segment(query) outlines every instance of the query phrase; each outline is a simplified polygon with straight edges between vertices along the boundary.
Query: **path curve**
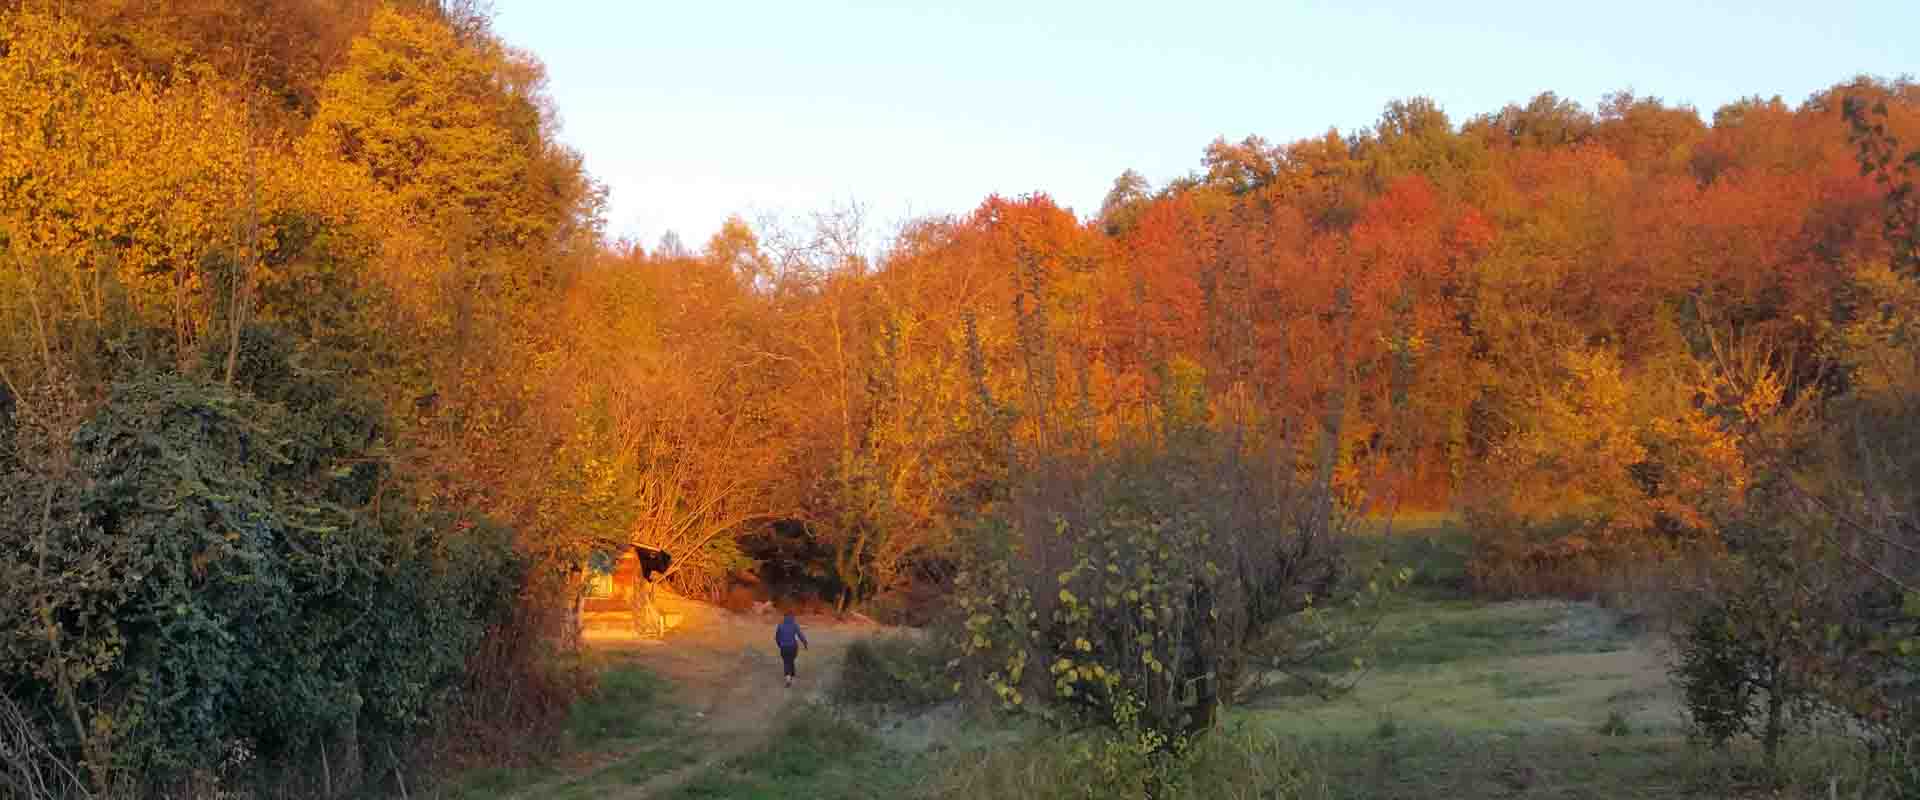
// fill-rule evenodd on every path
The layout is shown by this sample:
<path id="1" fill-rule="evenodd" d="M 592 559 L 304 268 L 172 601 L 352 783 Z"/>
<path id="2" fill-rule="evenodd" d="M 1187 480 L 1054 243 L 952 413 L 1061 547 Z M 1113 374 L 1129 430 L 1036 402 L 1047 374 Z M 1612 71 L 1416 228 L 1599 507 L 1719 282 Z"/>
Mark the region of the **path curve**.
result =
<path id="1" fill-rule="evenodd" d="M 794 687 L 786 688 L 772 634 L 779 616 L 733 613 L 717 607 L 669 595 L 659 599 L 664 612 L 680 614 L 681 623 L 661 641 L 641 641 L 618 630 L 588 631 L 587 647 L 641 665 L 672 683 L 676 703 L 695 712 L 695 727 L 687 732 L 715 745 L 691 764 L 659 775 L 642 784 L 606 796 L 631 800 L 664 796 L 719 765 L 752 751 L 773 734 L 783 711 L 794 703 L 823 700 L 843 661 L 847 645 L 885 630 L 871 623 L 841 622 L 826 617 L 804 617 L 799 620 L 812 645 L 800 655 Z M 536 798 L 555 786 L 590 777 L 645 749 L 637 747 L 601 754 L 591 767 L 517 792 L 517 798 Z"/>

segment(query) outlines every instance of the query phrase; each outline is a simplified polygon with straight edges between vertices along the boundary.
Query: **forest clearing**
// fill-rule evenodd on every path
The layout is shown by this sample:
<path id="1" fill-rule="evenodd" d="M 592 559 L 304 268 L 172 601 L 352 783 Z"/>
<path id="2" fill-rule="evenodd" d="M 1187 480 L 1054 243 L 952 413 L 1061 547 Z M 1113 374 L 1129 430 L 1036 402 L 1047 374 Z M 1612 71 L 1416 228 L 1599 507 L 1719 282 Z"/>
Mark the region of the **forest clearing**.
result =
<path id="1" fill-rule="evenodd" d="M 0 799 L 42 800 L 645 797 L 1213 798 L 1920 797 L 1920 87 L 1904 75 L 1917 7 L 1824 7 L 1834 37 L 1674 6 L 1669 26 L 1580 5 L 1485 25 L 1437 26 L 1423 3 L 1357 20 L 1332 9 L 1246 2 L 1227 20 L 1167 5 L 1162 20 L 1028 3 L 969 12 L 782 4 L 562 4 L 469 0 L 0 0 Z M 844 180 L 941 202 L 895 220 L 820 193 Z M 1694 65 L 1602 63 L 1568 31 Z M 660 227 L 721 202 L 695 242 Z M 1327 63 L 1371 79 L 1331 95 Z M 812 205 L 761 213 L 758 190 Z M 1513 81 L 1554 78 L 1588 102 Z M 1671 79 L 1672 98 L 1616 86 Z M 1507 55 L 1557 42 L 1521 71 Z M 1146 95 L 1181 113 L 1139 113 Z"/>
<path id="2" fill-rule="evenodd" d="M 1707 759 L 1688 738 L 1682 702 L 1674 690 L 1663 634 L 1617 611 L 1577 601 L 1475 601 L 1445 587 L 1462 577 L 1467 540 L 1452 522 L 1394 534 L 1407 540 L 1389 548 L 1428 574 L 1408 599 L 1387 615 L 1371 646 L 1376 664 L 1352 692 L 1331 697 L 1285 692 L 1238 709 L 1225 726 L 1276 737 L 1275 773 L 1266 784 L 1229 774 L 1180 796 L 1336 798 L 1425 798 L 1429 797 L 1606 798 L 1827 797 L 1831 781 L 1855 781 L 1840 739 L 1810 738 L 1790 755 L 1785 786 L 1770 783 L 1737 754 Z M 546 768 L 485 770 L 452 782 L 445 797 L 820 798 L 1079 796 L 1058 774 L 1032 778 L 1031 755 L 1022 761 L 1035 785 L 1007 775 L 1002 757 L 1047 732 L 968 715 L 950 704 L 904 713 L 874 709 L 833 690 L 845 648 L 852 640 L 903 635 L 900 630 L 810 620 L 809 635 L 822 644 L 808 658 L 814 677 L 785 692 L 767 638 L 771 620 L 709 608 L 710 620 L 671 638 L 671 646 L 607 645 L 598 655 L 605 682 L 569 725 L 578 747 Z"/>

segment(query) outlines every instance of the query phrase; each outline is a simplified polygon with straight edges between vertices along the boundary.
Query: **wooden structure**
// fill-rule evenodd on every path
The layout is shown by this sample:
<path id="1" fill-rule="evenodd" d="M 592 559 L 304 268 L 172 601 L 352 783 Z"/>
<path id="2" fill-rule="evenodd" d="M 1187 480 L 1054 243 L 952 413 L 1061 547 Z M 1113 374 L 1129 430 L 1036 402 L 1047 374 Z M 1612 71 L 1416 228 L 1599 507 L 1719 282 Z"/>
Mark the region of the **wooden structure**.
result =
<path id="1" fill-rule="evenodd" d="M 652 583 L 662 578 L 671 565 L 671 555 L 664 551 L 642 545 L 612 542 L 601 542 L 604 552 L 615 553 L 611 573 L 601 574 L 590 570 L 586 578 L 588 586 L 580 609 L 586 612 L 623 612 L 633 610 L 643 594 L 650 594 Z"/>
<path id="2" fill-rule="evenodd" d="M 681 614 L 667 614 L 656 601 L 656 585 L 664 578 L 672 563 L 671 554 L 656 548 L 619 541 L 599 540 L 594 543 L 597 553 L 588 565 L 575 566 L 575 573 L 581 581 L 572 612 L 572 632 L 576 639 L 586 637 L 590 627 L 604 634 L 616 629 L 630 628 L 632 634 L 644 639 L 659 639 L 682 619 Z"/>

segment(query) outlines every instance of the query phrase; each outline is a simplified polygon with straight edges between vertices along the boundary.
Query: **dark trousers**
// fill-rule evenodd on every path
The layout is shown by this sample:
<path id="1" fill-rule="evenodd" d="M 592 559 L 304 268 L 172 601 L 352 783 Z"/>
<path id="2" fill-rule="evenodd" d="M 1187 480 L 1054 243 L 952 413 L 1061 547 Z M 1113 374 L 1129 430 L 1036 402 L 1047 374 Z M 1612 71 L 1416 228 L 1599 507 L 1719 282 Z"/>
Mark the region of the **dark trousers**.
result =
<path id="1" fill-rule="evenodd" d="M 785 677 L 793 677 L 795 674 L 795 663 L 798 651 L 797 646 L 783 646 L 779 648 L 783 664 Z"/>

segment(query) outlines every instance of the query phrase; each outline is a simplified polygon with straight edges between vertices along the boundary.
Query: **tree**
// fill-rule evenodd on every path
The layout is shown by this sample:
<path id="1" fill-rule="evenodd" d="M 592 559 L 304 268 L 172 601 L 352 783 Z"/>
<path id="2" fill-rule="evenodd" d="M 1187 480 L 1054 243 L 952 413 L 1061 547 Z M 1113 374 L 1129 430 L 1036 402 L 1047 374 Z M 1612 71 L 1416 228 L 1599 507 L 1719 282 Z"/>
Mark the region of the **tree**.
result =
<path id="1" fill-rule="evenodd" d="M 1595 138 L 1627 161 L 1653 171 L 1672 169 L 1683 163 L 1688 150 L 1705 135 L 1706 129 L 1695 109 L 1686 106 L 1670 107 L 1656 97 L 1635 95 L 1631 90 L 1607 94 L 1600 103 Z"/>
<path id="2" fill-rule="evenodd" d="M 1878 101 L 1869 111 L 1865 102 L 1856 97 L 1848 97 L 1843 104 L 1843 113 L 1850 127 L 1850 139 L 1857 147 L 1862 174 L 1870 175 L 1886 192 L 1884 233 L 1892 249 L 1893 266 L 1897 269 L 1920 270 L 1920 193 L 1915 190 L 1916 180 L 1920 180 L 1920 146 L 1901 155 L 1899 139 L 1889 133 L 1886 123 L 1888 108 L 1885 101 Z"/>
<path id="3" fill-rule="evenodd" d="M 1384 191 L 1395 180 L 1410 173 L 1420 175 L 1452 194 L 1467 195 L 1474 189 L 1470 184 L 1484 167 L 1485 155 L 1480 141 L 1457 133 L 1446 113 L 1430 98 L 1416 97 L 1389 103 L 1373 129 L 1357 137 L 1353 147 L 1355 157 L 1363 162 L 1372 192 Z"/>
<path id="4" fill-rule="evenodd" d="M 1119 176 L 1103 201 L 1098 218 L 1102 227 L 1109 236 L 1119 236 L 1131 229 L 1145 205 L 1151 198 L 1151 186 L 1145 178 L 1129 168 Z"/>
<path id="5" fill-rule="evenodd" d="M 258 87 L 274 108 L 293 120 L 313 114 L 323 78 L 343 60 L 351 40 L 364 29 L 378 3 L 368 0 L 198 0 L 194 2 L 124 3 L 111 0 L 77 0 L 63 4 L 66 13 L 90 33 L 90 47 L 128 72 L 166 84 L 185 79 L 195 68 L 208 67 L 214 72 Z"/>
<path id="6" fill-rule="evenodd" d="M 366 34 L 355 40 L 342 67 L 328 78 L 303 146 L 363 167 L 371 179 L 393 195 L 402 214 L 412 222 L 448 233 L 440 256 L 458 290 L 509 300 L 555 280 L 556 264 L 540 259 L 525 263 L 510 257 L 524 248 L 554 246 L 576 232 L 575 221 L 590 214 L 598 196 L 578 170 L 577 157 L 549 141 L 549 121 L 535 98 L 543 79 L 536 64 L 514 56 L 488 37 L 465 37 L 430 17 L 383 8 L 373 15 Z"/>
<path id="7" fill-rule="evenodd" d="M 1280 156 L 1272 145 L 1259 136 L 1249 136 L 1239 143 L 1229 143 L 1223 138 L 1218 138 L 1208 146 L 1203 162 L 1206 167 L 1206 183 L 1233 194 L 1244 194 L 1264 187 L 1272 183 L 1282 171 Z"/>
<path id="8" fill-rule="evenodd" d="M 1524 106 L 1509 104 L 1498 112 L 1477 117 L 1467 123 L 1465 131 L 1490 137 L 1495 141 L 1506 145 L 1544 148 L 1561 147 L 1582 143 L 1592 135 L 1597 121 L 1575 101 L 1560 97 L 1550 91 L 1537 95 Z"/>
<path id="9" fill-rule="evenodd" d="M 666 260 L 678 260 L 692 257 L 692 253 L 684 244 L 677 233 L 672 230 L 667 230 L 661 237 L 654 251 L 654 256 L 659 259 Z"/>
<path id="10" fill-rule="evenodd" d="M 746 222 L 737 216 L 730 216 L 709 241 L 705 251 L 705 257 L 732 272 L 743 285 L 758 288 L 774 278 L 772 263 L 760 249 L 758 238 Z M 662 251 L 667 248 L 663 238 Z"/>
<path id="11" fill-rule="evenodd" d="M 779 516 L 781 470 L 794 443 L 781 410 L 782 396 L 798 377 L 788 361 L 764 338 L 775 322 L 761 314 L 768 299 L 740 283 L 729 265 L 706 260 L 685 262 L 677 270 L 637 269 L 621 263 L 604 263 L 577 280 L 549 323 L 545 349 L 537 355 L 537 421 L 556 446 L 547 477 L 512 494 L 539 549 L 565 561 L 581 559 L 596 539 L 627 541 L 667 551 L 674 557 L 669 574 L 686 587 L 713 588 L 741 563 L 732 539 L 750 523 Z"/>

